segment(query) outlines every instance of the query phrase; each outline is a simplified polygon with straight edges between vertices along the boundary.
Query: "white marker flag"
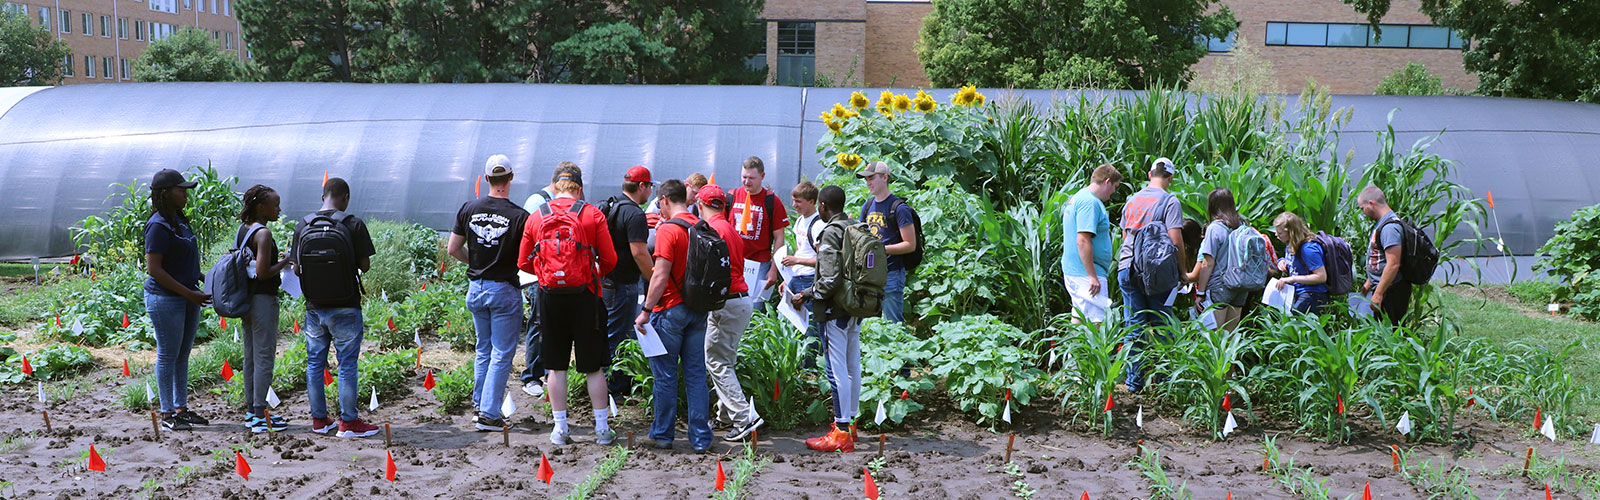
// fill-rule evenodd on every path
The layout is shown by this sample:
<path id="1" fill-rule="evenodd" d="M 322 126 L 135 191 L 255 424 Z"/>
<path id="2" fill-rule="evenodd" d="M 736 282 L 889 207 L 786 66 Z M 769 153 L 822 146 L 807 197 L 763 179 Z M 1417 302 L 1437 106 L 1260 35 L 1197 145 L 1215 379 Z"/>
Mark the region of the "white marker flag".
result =
<path id="1" fill-rule="evenodd" d="M 1144 423 L 1142 405 L 1138 407 L 1138 411 L 1136 415 L 1136 423 L 1137 427 L 1142 428 Z"/>
<path id="2" fill-rule="evenodd" d="M 282 401 L 276 394 L 274 390 L 269 386 L 268 391 L 266 397 L 266 401 L 271 408 L 275 408 L 280 405 Z"/>
<path id="3" fill-rule="evenodd" d="M 414 343 L 419 347 L 423 346 L 422 345 L 420 339 L 420 335 L 419 331 L 414 331 Z"/>
<path id="4" fill-rule="evenodd" d="M 619 414 L 615 401 L 614 396 L 608 396 L 609 400 L 609 411 L 610 417 L 614 418 L 618 416 Z"/>
<path id="5" fill-rule="evenodd" d="M 1540 430 L 1540 434 L 1548 438 L 1554 443 L 1556 440 L 1556 432 L 1553 425 L 1553 416 L 1547 416 Z"/>
<path id="6" fill-rule="evenodd" d="M 1399 432 L 1404 435 L 1408 435 L 1412 430 L 1412 424 L 1409 415 L 1409 411 L 1405 411 L 1401 416 L 1395 428 Z"/>
<path id="7" fill-rule="evenodd" d="M 71 326 L 71 330 L 73 333 L 74 338 L 81 338 L 83 333 L 84 327 L 79 318 L 75 318 Z"/>
<path id="8" fill-rule="evenodd" d="M 1011 404 L 1009 400 L 1007 400 L 1002 416 L 1002 420 L 1008 423 L 1011 423 Z"/>
<path id="9" fill-rule="evenodd" d="M 386 290 L 385 290 L 381 292 L 381 300 L 384 302 L 388 302 L 388 298 Z"/>
<path id="10" fill-rule="evenodd" d="M 47 403 L 45 392 L 43 386 L 42 381 L 38 383 L 38 398 L 40 403 Z"/>
<path id="11" fill-rule="evenodd" d="M 145 386 L 146 392 L 145 390 L 147 401 L 150 402 L 156 402 L 157 398 L 148 382 L 146 382 Z"/>
<path id="12" fill-rule="evenodd" d="M 379 407 L 378 399 L 376 393 L 375 386 L 371 388 L 371 395 L 369 403 L 369 411 L 374 411 Z"/>
<path id="13" fill-rule="evenodd" d="M 233 340 L 236 344 L 237 343 L 241 341 L 239 330 L 236 326 L 233 330 Z"/>
<path id="14" fill-rule="evenodd" d="M 877 406 L 876 413 L 874 420 L 877 425 L 882 425 L 886 418 L 886 412 L 884 400 L 880 399 Z"/>
<path id="15" fill-rule="evenodd" d="M 1227 414 L 1225 423 L 1222 432 L 1223 436 L 1225 437 L 1233 432 L 1237 427 L 1236 421 L 1231 412 Z"/>
<path id="16" fill-rule="evenodd" d="M 516 406 L 514 402 L 514 399 L 510 391 L 504 393 L 501 407 L 502 419 L 508 418 L 516 412 Z"/>
<path id="17" fill-rule="evenodd" d="M 1594 431 L 1589 444 L 1600 445 L 1600 424 L 1595 424 Z"/>

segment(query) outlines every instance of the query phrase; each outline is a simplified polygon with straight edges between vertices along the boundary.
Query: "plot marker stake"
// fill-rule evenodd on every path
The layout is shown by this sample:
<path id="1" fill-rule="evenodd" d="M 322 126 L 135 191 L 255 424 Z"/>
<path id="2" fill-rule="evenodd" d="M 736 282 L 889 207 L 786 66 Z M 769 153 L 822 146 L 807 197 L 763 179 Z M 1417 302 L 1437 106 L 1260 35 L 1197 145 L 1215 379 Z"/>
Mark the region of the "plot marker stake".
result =
<path id="1" fill-rule="evenodd" d="M 634 434 L 632 430 L 628 430 L 627 433 L 628 447 L 633 449 L 634 443 L 634 438 L 633 434 Z"/>
<path id="2" fill-rule="evenodd" d="M 47 430 L 47 432 L 53 430 L 50 420 L 49 415 L 47 410 L 42 410 L 43 419 Z"/>
<path id="3" fill-rule="evenodd" d="M 886 434 L 880 433 L 880 439 L 878 449 L 878 457 L 881 458 L 884 456 L 884 453 L 886 441 Z"/>
<path id="4" fill-rule="evenodd" d="M 756 452 L 758 440 L 758 430 L 751 430 L 750 445 L 752 453 Z"/>
<path id="5" fill-rule="evenodd" d="M 509 448 L 511 446 L 509 440 L 509 426 L 503 426 L 502 431 L 503 439 L 505 446 Z"/>
<path id="6" fill-rule="evenodd" d="M 1534 452 L 1534 448 L 1530 447 L 1526 455 L 1524 467 L 1522 475 L 1527 478 L 1529 471 L 1531 467 L 1531 461 L 1533 457 Z"/>
<path id="7" fill-rule="evenodd" d="M 1011 460 L 1011 457 L 1015 438 L 1015 434 L 1011 433 L 1008 439 L 1005 454 L 1005 458 L 1004 462 L 1008 464 Z"/>
<path id="8" fill-rule="evenodd" d="M 391 432 L 389 422 L 384 424 L 385 434 L 385 445 L 387 449 L 392 446 Z"/>
<path id="9" fill-rule="evenodd" d="M 152 432 L 154 437 L 159 437 L 159 422 L 158 415 L 156 411 L 151 411 L 150 414 L 152 426 Z"/>

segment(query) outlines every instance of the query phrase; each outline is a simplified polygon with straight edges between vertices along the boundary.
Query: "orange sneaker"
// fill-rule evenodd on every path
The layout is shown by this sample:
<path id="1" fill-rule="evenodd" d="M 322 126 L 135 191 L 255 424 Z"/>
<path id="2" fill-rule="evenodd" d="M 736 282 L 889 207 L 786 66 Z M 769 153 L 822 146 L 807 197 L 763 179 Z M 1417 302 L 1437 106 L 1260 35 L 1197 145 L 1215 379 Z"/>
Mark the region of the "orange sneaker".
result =
<path id="1" fill-rule="evenodd" d="M 849 425 L 849 434 L 852 442 L 859 442 L 859 437 L 857 431 L 857 426 L 854 422 Z"/>
<path id="2" fill-rule="evenodd" d="M 817 438 L 808 439 L 807 444 L 808 448 L 818 451 L 831 452 L 837 451 L 850 452 L 854 452 L 854 444 L 848 432 L 838 429 L 837 425 L 833 425 L 829 433 L 821 437 Z"/>

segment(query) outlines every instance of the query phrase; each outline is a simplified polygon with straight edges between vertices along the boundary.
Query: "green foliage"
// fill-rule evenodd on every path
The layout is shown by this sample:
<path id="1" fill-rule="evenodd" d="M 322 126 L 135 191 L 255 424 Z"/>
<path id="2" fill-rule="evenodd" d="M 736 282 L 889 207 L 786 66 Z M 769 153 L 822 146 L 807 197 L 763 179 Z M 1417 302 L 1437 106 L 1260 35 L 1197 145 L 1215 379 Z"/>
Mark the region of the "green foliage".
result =
<path id="1" fill-rule="evenodd" d="M 964 187 L 976 186 L 995 173 L 998 165 L 995 153 L 985 146 L 991 127 L 979 106 L 941 105 L 919 90 L 916 99 L 884 91 L 875 107 L 836 107 L 824 114 L 824 120 L 839 128 L 838 132 L 827 134 L 818 142 L 817 151 L 859 155 L 859 164 L 847 165 L 838 156 L 825 156 L 821 160 L 826 167 L 850 174 L 872 161 L 884 161 L 897 172 L 893 180 L 908 188 L 920 185 L 930 177 L 948 176 Z M 920 99 L 935 105 L 934 109 L 924 112 L 916 108 L 902 109 L 884 103 L 886 98 L 904 103 Z M 863 94 L 856 104 L 870 104 Z"/>
<path id="2" fill-rule="evenodd" d="M 1469 244 L 1481 248 L 1485 241 L 1480 229 L 1486 215 L 1483 203 L 1467 188 L 1454 182 L 1456 163 L 1427 150 L 1437 141 L 1438 136 L 1419 139 L 1406 153 L 1397 152 L 1391 110 L 1388 125 L 1378 135 L 1379 153 L 1374 162 L 1363 167 L 1360 186 L 1377 186 L 1383 190 L 1389 206 L 1398 214 L 1409 219 L 1420 229 L 1435 231 L 1434 241 L 1441 253 L 1441 264 L 1449 257 L 1465 255 L 1457 249 Z M 1462 231 L 1471 231 L 1469 237 L 1452 238 Z"/>
<path id="3" fill-rule="evenodd" d="M 1146 0 L 1131 2 L 1092 0 L 1081 2 L 1013 2 L 1001 0 L 953 0 L 934 3 L 934 11 L 924 18 L 917 54 L 934 85 L 943 87 L 971 84 L 985 87 L 1050 88 L 1075 87 L 1121 88 L 1148 88 L 1162 82 L 1181 82 L 1189 80 L 1191 67 L 1209 52 L 1204 44 L 1195 41 L 1207 37 L 1224 38 L 1237 27 L 1231 10 L 1212 0 Z"/>
<path id="4" fill-rule="evenodd" d="M 632 380 L 632 391 L 626 400 L 619 400 L 619 405 L 623 405 L 628 401 L 638 400 L 647 405 L 652 400 L 654 375 L 650 365 L 649 359 L 644 356 L 636 339 L 627 339 L 620 343 L 611 365 L 612 370 Z"/>
<path id="5" fill-rule="evenodd" d="M 1266 326 L 1262 340 L 1265 362 L 1253 370 L 1266 394 L 1283 403 L 1287 403 L 1303 428 L 1319 434 L 1330 441 L 1343 442 L 1349 439 L 1349 414 L 1358 402 L 1365 402 L 1382 419 L 1384 414 L 1378 398 L 1393 394 L 1386 370 L 1398 364 L 1385 349 L 1391 339 L 1375 330 L 1380 327 L 1372 322 L 1360 327 L 1338 330 L 1333 316 L 1290 315 L 1281 317 L 1275 315 L 1258 323 Z M 1432 390 L 1426 375 L 1417 379 L 1424 390 Z M 1344 413 L 1338 409 L 1342 400 Z"/>
<path id="6" fill-rule="evenodd" d="M 56 380 L 68 378 L 87 371 L 94 365 L 94 359 L 84 348 L 73 345 L 55 345 L 40 350 L 24 353 L 34 371 L 32 378 L 43 380 Z M 22 356 L 12 355 L 6 361 L 7 366 L 15 369 L 19 376 Z M 16 382 L 21 380 L 6 380 L 5 375 L 0 373 L 0 381 Z"/>
<path id="7" fill-rule="evenodd" d="M 1576 210 L 1571 218 L 1556 225 L 1553 236 L 1538 251 L 1542 256 L 1536 265 L 1536 270 L 1567 284 L 1556 296 L 1549 298 L 1553 301 L 1567 300 L 1572 303 L 1570 310 L 1572 314 L 1592 320 L 1600 319 L 1600 204 Z"/>
<path id="8" fill-rule="evenodd" d="M 885 426 L 896 426 L 902 424 L 908 415 L 926 408 L 912 398 L 934 388 L 934 382 L 918 377 L 900 377 L 900 370 L 923 366 L 937 351 L 932 340 L 919 339 L 906 327 L 877 318 L 863 320 L 860 341 L 861 345 L 862 389 L 860 400 L 867 426 L 873 426 L 878 402 L 883 402 L 886 416 Z M 901 394 L 906 394 L 909 398 L 901 399 Z"/>
<path id="9" fill-rule="evenodd" d="M 1430 17 L 1435 25 L 1452 27 L 1458 36 L 1467 42 L 1463 48 L 1463 67 L 1480 81 L 1476 93 L 1483 95 L 1591 102 L 1600 102 L 1600 59 L 1593 57 L 1600 33 L 1590 28 L 1596 20 L 1592 6 L 1557 2 L 1523 2 L 1507 0 L 1422 0 L 1419 10 Z M 1342 0 L 1367 17 L 1374 26 L 1390 11 L 1391 0 Z"/>
<path id="10" fill-rule="evenodd" d="M 141 378 L 139 382 L 122 385 L 117 391 L 118 404 L 128 410 L 136 412 L 146 411 L 155 408 L 160 401 L 146 396 L 155 394 L 157 383 L 155 374 L 151 373 Z M 151 392 L 146 393 L 146 387 L 149 387 Z"/>
<path id="11" fill-rule="evenodd" d="M 1415 96 L 1442 95 L 1446 93 L 1439 77 L 1428 72 L 1425 66 L 1416 62 L 1410 62 L 1384 78 L 1373 94 L 1380 95 Z"/>
<path id="12" fill-rule="evenodd" d="M 758 459 L 754 449 L 746 444 L 742 457 L 737 460 L 732 468 L 732 473 L 727 475 L 725 489 L 715 492 L 711 497 L 716 500 L 735 500 L 747 497 L 748 492 L 746 488 L 754 475 L 772 462 L 772 457 L 762 457 Z"/>
<path id="13" fill-rule="evenodd" d="M 1171 478 L 1165 470 L 1161 463 L 1161 455 L 1156 449 L 1140 445 L 1142 452 L 1138 459 L 1128 465 L 1140 470 L 1148 484 L 1151 492 L 1150 500 L 1188 500 L 1193 498 L 1193 494 L 1186 489 L 1186 481 L 1174 486 Z"/>
<path id="14" fill-rule="evenodd" d="M 1376 342 L 1388 346 L 1391 365 L 1382 376 L 1395 385 L 1397 390 L 1382 394 L 1384 406 L 1379 408 L 1381 418 L 1385 407 L 1390 414 L 1410 411 L 1416 439 L 1434 438 L 1444 443 L 1454 439 L 1455 415 L 1470 399 L 1492 413 L 1496 409 L 1487 399 L 1467 395 L 1472 384 L 1468 365 L 1479 361 L 1481 350 L 1473 348 L 1477 341 L 1463 339 L 1464 345 L 1453 341 L 1454 329 L 1445 323 L 1432 332 L 1413 332 L 1379 326 L 1380 330 L 1391 335 Z M 1522 367 L 1500 367 L 1508 372 Z"/>
<path id="15" fill-rule="evenodd" d="M 562 500 L 585 500 L 594 495 L 597 490 L 615 476 L 625 464 L 631 451 L 625 447 L 615 447 L 601 462 L 597 464 L 593 472 L 581 482 L 575 485 L 570 493 L 562 498 Z"/>
<path id="16" fill-rule="evenodd" d="M 242 366 L 243 358 L 243 347 L 241 343 L 235 341 L 230 337 L 220 337 L 206 343 L 202 346 L 198 346 L 190 358 L 188 383 L 190 390 L 201 390 L 222 383 L 221 372 L 222 367 L 225 361 L 234 370 L 236 376 Z"/>
<path id="17" fill-rule="evenodd" d="M 143 53 L 133 63 L 132 77 L 139 82 L 204 82 L 237 81 L 247 77 L 246 67 L 235 52 L 222 50 L 217 41 L 209 36 L 207 31 L 193 27 L 183 27 L 171 36 L 150 43 Z"/>
<path id="18" fill-rule="evenodd" d="M 1037 341 L 1035 337 L 990 315 L 964 317 L 934 326 L 934 341 L 939 350 L 932 360 L 930 373 L 943 379 L 944 389 L 961 411 L 974 413 L 979 424 L 996 425 L 1002 413 L 1008 391 L 1013 401 L 1013 413 L 1025 407 L 1038 393 L 1044 374 L 1038 367 L 1040 363 L 1039 355 L 1030 348 Z"/>
<path id="19" fill-rule="evenodd" d="M 386 296 L 391 301 L 403 301 L 414 292 L 419 291 L 422 280 L 439 276 L 439 249 L 444 241 L 438 232 L 420 224 L 375 220 L 367 222 L 377 255 L 372 257 L 370 269 L 361 276 L 369 307 L 378 298 Z M 369 320 L 374 315 L 368 314 Z"/>
<path id="20" fill-rule="evenodd" d="M 1568 292 L 1567 286 L 1548 278 L 1538 278 L 1514 282 L 1506 286 L 1505 291 L 1520 303 L 1527 306 L 1543 307 L 1553 302 L 1557 302 L 1562 296 Z"/>
<path id="21" fill-rule="evenodd" d="M 435 387 L 432 391 L 441 404 L 439 411 L 446 414 L 458 414 L 463 411 L 471 408 L 473 384 L 474 368 L 471 363 L 467 363 L 445 372 L 435 373 L 436 383 Z"/>
<path id="22" fill-rule="evenodd" d="M 604 83 L 651 83 L 643 80 L 648 75 L 662 74 L 669 70 L 675 49 L 666 45 L 662 40 L 654 39 L 635 26 L 624 22 L 612 22 L 592 26 L 552 46 L 557 57 L 569 62 L 571 72 L 564 82 L 581 84 Z"/>
<path id="23" fill-rule="evenodd" d="M 149 185 L 144 181 L 136 179 L 127 184 L 111 184 L 112 193 L 106 200 L 118 200 L 111 210 L 103 216 L 93 215 L 85 218 L 77 228 L 70 228 L 74 242 L 95 265 L 110 265 L 131 262 L 143 267 L 143 236 L 146 222 L 152 215 Z M 238 227 L 237 216 L 242 208 L 241 194 L 234 191 L 238 178 L 221 176 L 210 166 L 193 166 L 184 174 L 187 179 L 199 184 L 189 191 L 189 197 L 184 212 L 198 239 L 198 248 L 205 251 L 224 241 L 231 242 Z"/>
<path id="24" fill-rule="evenodd" d="M 1157 387 L 1178 406 L 1184 409 L 1184 417 L 1211 432 L 1214 438 L 1221 439 L 1225 415 L 1221 405 L 1225 397 L 1248 407 L 1251 396 L 1236 374 L 1245 372 L 1243 358 L 1252 356 L 1255 346 L 1242 330 L 1207 329 L 1195 321 L 1160 327 L 1166 333 L 1153 335 L 1152 350 L 1160 361 L 1154 364 L 1156 372 L 1165 374 L 1170 378 Z"/>
<path id="25" fill-rule="evenodd" d="M 1122 350 L 1123 340 L 1131 328 L 1122 322 L 1124 317 L 1121 310 L 1112 310 L 1103 324 L 1084 321 L 1078 316 L 1080 323 L 1072 323 L 1073 316 L 1056 316 L 1046 334 L 1050 343 L 1050 352 L 1062 368 L 1051 373 L 1051 385 L 1055 386 L 1063 408 L 1071 408 L 1078 418 L 1096 415 L 1101 417 L 1103 434 L 1109 435 L 1113 428 L 1110 414 L 1104 411 L 1104 403 L 1113 392 L 1127 361 L 1127 352 Z M 1056 365 L 1048 365 L 1046 369 L 1055 369 Z"/>
<path id="26" fill-rule="evenodd" d="M 306 369 L 308 365 L 308 354 L 304 338 L 291 338 L 289 340 L 289 345 L 282 353 L 278 355 L 274 365 L 272 377 L 272 387 L 285 392 L 296 390 L 305 390 L 307 382 Z"/>
<path id="27" fill-rule="evenodd" d="M 35 26 L 27 15 L 5 9 L 0 14 L 0 54 L 5 54 L 5 58 L 0 58 L 0 87 L 27 86 L 51 86 L 60 84 L 62 76 L 62 63 L 71 53 L 71 49 L 65 41 L 58 39 L 44 26 Z"/>
<path id="28" fill-rule="evenodd" d="M 410 393 L 409 387 L 415 378 L 415 351 L 397 351 L 386 353 L 369 352 L 362 355 L 358 361 L 358 382 L 362 389 L 361 394 L 365 395 L 375 387 L 381 401 L 394 401 Z"/>
<path id="29" fill-rule="evenodd" d="M 796 330 L 769 307 L 755 314 L 749 327 L 740 339 L 738 359 L 738 376 L 743 390 L 769 427 L 778 430 L 791 429 L 802 423 L 809 424 L 824 422 L 828 413 L 826 399 L 806 390 L 808 380 L 818 378 L 820 371 L 804 369 L 804 362 L 813 339 Z"/>

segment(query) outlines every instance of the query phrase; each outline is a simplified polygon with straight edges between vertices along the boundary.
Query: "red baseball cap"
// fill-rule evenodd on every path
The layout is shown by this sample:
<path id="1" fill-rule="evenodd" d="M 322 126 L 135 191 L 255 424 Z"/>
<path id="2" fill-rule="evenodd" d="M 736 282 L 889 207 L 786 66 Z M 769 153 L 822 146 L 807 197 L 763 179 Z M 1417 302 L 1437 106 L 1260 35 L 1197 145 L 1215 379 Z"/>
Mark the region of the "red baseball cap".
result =
<path id="1" fill-rule="evenodd" d="M 706 186 L 699 188 L 696 195 L 697 201 L 710 205 L 719 209 L 725 205 L 726 199 L 723 189 L 715 184 L 707 184 Z"/>
<path id="2" fill-rule="evenodd" d="M 652 182 L 650 170 L 642 166 L 633 166 L 625 173 L 624 180 L 628 182 L 641 182 L 650 183 Z"/>

